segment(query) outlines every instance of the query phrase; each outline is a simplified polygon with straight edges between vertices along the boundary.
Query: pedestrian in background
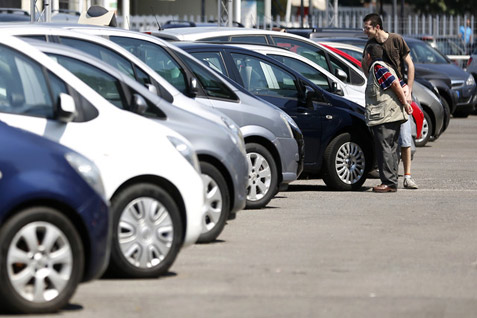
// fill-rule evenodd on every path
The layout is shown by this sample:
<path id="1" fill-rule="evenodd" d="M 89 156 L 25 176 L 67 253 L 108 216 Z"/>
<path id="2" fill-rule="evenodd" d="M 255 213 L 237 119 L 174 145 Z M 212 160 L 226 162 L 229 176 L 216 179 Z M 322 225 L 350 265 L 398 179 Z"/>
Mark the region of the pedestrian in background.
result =
<path id="1" fill-rule="evenodd" d="M 412 103 L 412 89 L 414 81 L 414 65 L 409 54 L 410 50 L 407 44 L 404 40 L 401 35 L 394 33 L 389 33 L 383 30 L 383 23 L 381 17 L 376 13 L 371 13 L 364 17 L 363 22 L 363 31 L 368 37 L 368 41 L 366 45 L 373 44 L 380 44 L 383 48 L 383 61 L 387 63 L 394 71 L 401 82 L 408 85 L 403 85 L 403 89 L 408 103 Z M 409 189 L 417 189 L 418 187 L 411 174 L 411 149 L 413 141 L 410 121 L 406 121 L 400 129 L 400 143 L 401 157 L 403 164 L 404 174 L 403 187 Z M 367 74 L 369 66 L 363 58 L 363 71 Z M 407 66 L 407 84 L 404 80 L 405 63 Z"/>
<path id="2" fill-rule="evenodd" d="M 470 19 L 467 19 L 466 21 L 466 25 L 464 26 L 465 25 L 460 26 L 459 31 L 459 33 L 463 42 L 466 54 L 471 54 L 470 49 L 471 45 L 472 31 Z"/>
<path id="3" fill-rule="evenodd" d="M 366 65 L 369 65 L 368 72 L 368 79 L 365 93 L 366 107 L 366 123 L 372 129 L 381 184 L 377 186 L 373 187 L 373 191 L 381 193 L 388 192 L 396 192 L 398 185 L 398 170 L 399 160 L 397 151 L 401 125 L 403 122 L 408 121 L 408 114 L 412 114 L 412 107 L 407 101 L 400 82 L 393 69 L 383 62 L 383 49 L 381 45 L 377 44 L 371 44 L 366 47 L 365 54 Z"/>

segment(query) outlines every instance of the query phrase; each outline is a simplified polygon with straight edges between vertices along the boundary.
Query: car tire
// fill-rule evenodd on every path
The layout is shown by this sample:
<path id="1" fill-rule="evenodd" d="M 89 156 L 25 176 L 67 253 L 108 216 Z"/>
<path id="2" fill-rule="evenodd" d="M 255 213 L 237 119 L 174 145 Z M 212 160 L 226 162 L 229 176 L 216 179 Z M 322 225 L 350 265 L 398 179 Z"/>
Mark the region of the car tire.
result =
<path id="1" fill-rule="evenodd" d="M 423 110 L 424 117 L 422 130 L 421 137 L 421 138 L 415 140 L 415 143 L 416 147 L 423 147 L 428 143 L 433 130 L 433 125 L 431 120 L 430 117 L 427 112 Z"/>
<path id="2" fill-rule="evenodd" d="M 249 178 L 247 188 L 247 194 L 246 209 L 258 209 L 266 206 L 277 192 L 278 186 L 278 176 L 276 164 L 270 152 L 262 145 L 255 143 L 248 143 L 246 146 L 247 159 L 249 164 Z"/>
<path id="3" fill-rule="evenodd" d="M 207 210 L 204 216 L 202 232 L 197 242 L 200 243 L 208 243 L 214 241 L 220 234 L 223 230 L 230 213 L 230 203 L 228 186 L 220 171 L 211 164 L 206 162 L 201 162 L 200 164 L 202 176 L 204 183 L 204 187 L 206 191 L 206 200 Z"/>
<path id="4" fill-rule="evenodd" d="M 49 207 L 39 206 L 25 209 L 17 213 L 7 221 L 0 229 L 0 240 L 1 244 L 0 255 L 0 307 L 10 312 L 27 314 L 55 312 L 68 304 L 83 276 L 84 268 L 84 248 L 79 235 L 73 224 L 67 217 L 57 210 Z M 41 295 L 33 293 L 38 288 L 44 289 Z"/>
<path id="5" fill-rule="evenodd" d="M 328 145 L 324 152 L 323 167 L 323 180 L 328 187 L 334 190 L 343 191 L 356 190 L 360 188 L 365 181 L 371 165 L 367 149 L 364 142 L 348 133 L 343 133 L 334 138 Z"/>
<path id="6" fill-rule="evenodd" d="M 108 275 L 131 278 L 155 278 L 167 272 L 172 265 L 182 245 L 183 229 L 179 209 L 171 196 L 163 189 L 157 185 L 146 183 L 140 183 L 128 187 L 113 197 L 111 201 L 111 210 L 113 221 L 111 256 L 108 271 Z"/>

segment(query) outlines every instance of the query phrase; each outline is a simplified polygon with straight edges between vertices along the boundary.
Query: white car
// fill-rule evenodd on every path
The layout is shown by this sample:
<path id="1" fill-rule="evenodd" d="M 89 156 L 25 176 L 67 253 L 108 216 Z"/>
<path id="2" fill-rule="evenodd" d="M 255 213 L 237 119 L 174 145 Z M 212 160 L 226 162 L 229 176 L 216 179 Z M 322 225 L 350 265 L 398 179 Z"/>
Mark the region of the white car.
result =
<path id="1" fill-rule="evenodd" d="M 276 47 L 259 45 L 245 44 L 241 44 L 240 47 L 264 54 L 278 60 L 299 73 L 320 87 L 329 92 L 334 93 L 354 102 L 364 107 L 365 102 L 364 95 L 364 90 L 358 86 L 347 84 L 311 60 L 288 50 Z"/>
<path id="2" fill-rule="evenodd" d="M 111 251 L 110 270 L 118 275 L 133 277 L 155 277 L 167 271 L 174 261 L 181 247 L 195 243 L 202 230 L 202 219 L 205 208 L 204 189 L 197 158 L 189 142 L 179 134 L 159 124 L 137 115 L 118 109 L 61 66 L 36 49 L 22 41 L 5 35 L 0 35 L 0 119 L 10 125 L 25 129 L 61 143 L 83 154 L 93 160 L 100 170 L 107 198 L 110 200 L 113 223 L 113 243 Z"/>

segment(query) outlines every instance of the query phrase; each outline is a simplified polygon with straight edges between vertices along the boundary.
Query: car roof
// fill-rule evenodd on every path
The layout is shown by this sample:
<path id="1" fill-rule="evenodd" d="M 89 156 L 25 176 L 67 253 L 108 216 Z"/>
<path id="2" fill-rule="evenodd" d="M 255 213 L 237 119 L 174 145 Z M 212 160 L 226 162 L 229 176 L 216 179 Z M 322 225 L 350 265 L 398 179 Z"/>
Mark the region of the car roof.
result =
<path id="1" fill-rule="evenodd" d="M 249 28 L 227 27 L 218 27 L 214 28 L 206 27 L 189 27 L 187 28 L 176 28 L 157 31 L 152 32 L 152 34 L 162 37 L 161 35 L 164 35 L 164 37 L 177 40 L 195 40 L 212 37 L 228 36 L 239 35 L 270 35 L 268 34 L 276 35 L 287 32 L 282 32 L 269 30 Z M 286 33 L 301 39 L 304 38 L 294 34 Z"/>

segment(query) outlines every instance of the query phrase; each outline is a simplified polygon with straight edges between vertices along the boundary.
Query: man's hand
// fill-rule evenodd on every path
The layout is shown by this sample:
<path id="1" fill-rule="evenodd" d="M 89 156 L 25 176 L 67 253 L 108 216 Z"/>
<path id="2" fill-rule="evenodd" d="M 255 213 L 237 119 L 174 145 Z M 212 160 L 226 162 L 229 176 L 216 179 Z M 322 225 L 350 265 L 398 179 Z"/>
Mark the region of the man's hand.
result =
<path id="1" fill-rule="evenodd" d="M 406 102 L 405 107 L 404 105 L 406 113 L 409 115 L 411 115 L 413 113 L 413 109 L 411 105 L 409 105 L 411 104 Z"/>
<path id="2" fill-rule="evenodd" d="M 403 88 L 404 93 L 406 98 L 406 102 L 410 104 L 411 102 L 412 104 L 412 97 L 411 92 L 408 85 L 405 85 Z"/>

